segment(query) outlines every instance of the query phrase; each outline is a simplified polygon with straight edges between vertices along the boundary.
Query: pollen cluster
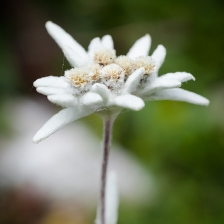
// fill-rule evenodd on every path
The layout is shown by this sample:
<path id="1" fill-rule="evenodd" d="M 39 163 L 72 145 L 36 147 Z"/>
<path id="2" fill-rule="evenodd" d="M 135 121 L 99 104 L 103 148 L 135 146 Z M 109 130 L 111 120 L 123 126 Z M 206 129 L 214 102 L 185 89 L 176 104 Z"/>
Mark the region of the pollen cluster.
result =
<path id="1" fill-rule="evenodd" d="M 94 82 L 95 80 L 95 82 L 99 80 L 100 70 L 101 72 L 101 66 L 97 63 L 93 63 L 89 65 L 88 64 L 89 71 L 89 75 Z"/>
<path id="2" fill-rule="evenodd" d="M 155 68 L 155 64 L 153 60 L 152 60 L 150 56 L 141 56 L 139 57 L 138 57 L 134 60 L 133 65 L 133 69 L 135 70 L 142 67 L 145 69 L 145 74 L 149 75 L 149 74 L 153 72 Z"/>
<path id="3" fill-rule="evenodd" d="M 117 90 L 122 87 L 122 86 L 124 83 L 125 72 L 123 68 L 122 68 L 118 65 L 113 63 L 113 64 L 108 65 L 103 68 L 102 68 L 100 76 L 101 82 L 101 83 L 105 84 L 108 88 L 113 90 Z"/>
<path id="4" fill-rule="evenodd" d="M 113 49 L 98 49 L 94 52 L 93 59 L 94 62 L 99 64 L 103 66 L 113 63 L 114 60 L 116 56 L 115 50 Z"/>
<path id="5" fill-rule="evenodd" d="M 148 81 L 146 80 L 150 74 L 155 71 L 155 64 L 151 57 L 147 56 L 142 56 L 132 59 L 127 56 L 120 56 L 116 57 L 116 54 L 114 49 L 101 48 L 94 51 L 92 55 L 92 61 L 87 65 L 82 67 L 78 67 L 65 71 L 65 76 L 70 83 L 74 88 L 74 94 L 79 95 L 84 93 L 90 90 L 91 86 L 95 83 L 101 83 L 105 85 L 109 90 L 119 92 L 122 88 L 129 75 L 139 68 L 144 67 L 145 73 L 142 79 L 139 84 L 141 85 Z"/>
<path id="6" fill-rule="evenodd" d="M 130 58 L 126 56 L 121 56 L 117 57 L 114 61 L 114 63 L 115 63 L 125 70 L 125 77 L 127 77 L 132 73 L 133 69 L 133 60 Z"/>
<path id="7" fill-rule="evenodd" d="M 92 82 L 91 76 L 89 76 L 89 69 L 85 67 L 81 67 L 79 68 L 75 68 L 65 71 L 65 76 L 74 88 L 74 93 L 77 94 L 83 93 L 89 90 L 90 86 L 91 86 Z"/>

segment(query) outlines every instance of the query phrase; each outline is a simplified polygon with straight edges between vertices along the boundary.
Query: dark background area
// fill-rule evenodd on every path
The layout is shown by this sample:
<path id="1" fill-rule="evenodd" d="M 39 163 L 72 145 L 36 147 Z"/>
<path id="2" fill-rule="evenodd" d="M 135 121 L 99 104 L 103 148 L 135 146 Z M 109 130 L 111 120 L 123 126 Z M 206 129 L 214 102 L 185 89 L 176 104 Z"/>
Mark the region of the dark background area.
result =
<path id="1" fill-rule="evenodd" d="M 33 101 L 41 99 L 44 104 L 50 104 L 44 96 L 37 94 L 31 84 L 38 78 L 51 75 L 60 76 L 63 70 L 70 67 L 66 61 L 62 69 L 64 57 L 61 51 L 45 30 L 45 22 L 49 20 L 61 26 L 69 33 L 86 49 L 90 40 L 97 36 L 101 37 L 106 34 L 112 35 L 117 55 L 125 54 L 136 40 L 147 33 L 151 34 L 152 40 L 151 53 L 158 44 L 163 44 L 167 50 L 167 57 L 160 71 L 160 75 L 165 73 L 179 71 L 187 71 L 194 75 L 196 80 L 183 85 L 183 88 L 201 94 L 212 101 L 208 108 L 179 102 L 147 102 L 145 108 L 139 112 L 125 111 L 121 114 L 115 123 L 113 134 L 113 140 L 118 142 L 131 151 L 153 175 L 157 185 L 158 194 L 153 201 L 142 207 L 121 203 L 118 223 L 123 224 L 148 223 L 159 224 L 164 223 L 169 224 L 224 224 L 224 115 L 224 67 L 223 63 L 224 39 L 224 3 L 220 0 L 188 1 L 166 0 L 153 1 L 141 0 L 97 0 L 93 1 L 83 0 L 17 0 L 1 0 L 0 15 L 1 15 L 0 28 L 1 32 L 0 39 L 0 134 L 4 137 L 10 136 L 10 119 L 4 112 L 4 106 L 6 102 L 17 97 L 30 97 Z M 82 120 L 101 137 L 101 120 L 94 115 Z M 12 223 L 21 223 L 15 219 Z M 0 214 L 5 212 L 4 207 Z"/>

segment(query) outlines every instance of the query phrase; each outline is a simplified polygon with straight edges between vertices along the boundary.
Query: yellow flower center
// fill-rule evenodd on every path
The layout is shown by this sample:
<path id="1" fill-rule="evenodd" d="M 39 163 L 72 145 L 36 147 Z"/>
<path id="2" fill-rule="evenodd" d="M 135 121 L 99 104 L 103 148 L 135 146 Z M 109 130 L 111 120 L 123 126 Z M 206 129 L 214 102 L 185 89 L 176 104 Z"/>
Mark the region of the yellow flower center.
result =
<path id="1" fill-rule="evenodd" d="M 91 77 L 89 75 L 89 69 L 85 67 L 80 67 L 82 68 L 75 68 L 65 71 L 65 77 L 70 81 L 72 85 L 76 87 L 80 87 L 82 88 L 84 87 L 91 81 Z"/>
<path id="2" fill-rule="evenodd" d="M 105 66 L 101 71 L 100 78 L 103 79 L 107 80 L 112 79 L 113 81 L 117 81 L 118 80 L 123 76 L 124 76 L 124 71 L 119 65 L 113 64 L 112 64 Z"/>
<path id="3" fill-rule="evenodd" d="M 93 60 L 94 62 L 104 66 L 105 65 L 107 65 L 113 63 L 114 60 L 116 56 L 115 50 L 107 49 L 99 49 L 95 51 L 93 56 Z"/>
<path id="4" fill-rule="evenodd" d="M 145 70 L 145 74 L 149 75 L 151 73 L 155 71 L 155 63 L 151 58 L 150 56 L 142 56 L 138 57 L 134 60 L 133 65 L 134 70 L 138 70 L 136 69 L 143 67 Z"/>
<path id="5" fill-rule="evenodd" d="M 98 81 L 99 79 L 101 68 L 101 66 L 100 65 L 96 63 L 91 63 L 93 64 L 88 65 L 88 67 L 90 70 L 89 75 L 93 81 Z"/>
<path id="6" fill-rule="evenodd" d="M 130 57 L 124 56 L 121 56 L 117 57 L 114 61 L 114 63 L 118 65 L 125 70 L 125 76 L 127 77 L 132 73 L 133 69 L 133 63 L 132 59 L 128 58 Z"/>

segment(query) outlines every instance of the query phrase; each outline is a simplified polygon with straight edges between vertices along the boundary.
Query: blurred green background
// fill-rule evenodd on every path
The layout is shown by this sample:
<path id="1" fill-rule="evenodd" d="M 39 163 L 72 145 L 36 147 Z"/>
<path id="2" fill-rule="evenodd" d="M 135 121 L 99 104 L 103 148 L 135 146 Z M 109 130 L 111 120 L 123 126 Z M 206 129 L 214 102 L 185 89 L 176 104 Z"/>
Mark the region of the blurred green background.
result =
<path id="1" fill-rule="evenodd" d="M 50 75 L 61 76 L 63 57 L 62 52 L 47 33 L 44 26 L 45 22 L 50 20 L 61 26 L 86 48 L 90 40 L 96 36 L 111 34 L 114 40 L 117 55 L 125 54 L 135 41 L 147 33 L 151 34 L 152 40 L 151 53 L 158 44 L 163 44 L 167 50 L 167 57 L 160 71 L 160 75 L 168 72 L 185 71 L 192 73 L 197 80 L 183 84 L 183 88 L 196 92 L 211 100 L 211 104 L 207 108 L 180 102 L 148 102 L 143 110 L 139 112 L 125 111 L 120 115 L 115 123 L 113 134 L 113 140 L 118 142 L 130 150 L 153 175 L 157 185 L 157 194 L 154 201 L 143 207 L 122 203 L 119 212 L 119 224 L 151 223 L 156 224 L 189 224 L 224 224 L 224 93 L 224 55 L 224 2 L 220 0 L 192 0 L 184 1 L 172 0 L 168 1 L 162 0 L 153 1 L 141 0 L 96 0 L 92 1 L 86 0 L 1 0 L 0 12 L 1 17 L 0 56 L 0 133 L 3 137 L 10 134 L 8 126 L 9 120 L 3 110 L 5 102 L 19 96 L 31 97 L 35 101 L 39 96 L 44 102 L 48 100 L 35 92 L 31 84 L 38 78 Z M 99 136 L 103 134 L 101 120 L 93 115 L 82 120 Z M 63 70 L 69 67 L 66 61 Z"/>

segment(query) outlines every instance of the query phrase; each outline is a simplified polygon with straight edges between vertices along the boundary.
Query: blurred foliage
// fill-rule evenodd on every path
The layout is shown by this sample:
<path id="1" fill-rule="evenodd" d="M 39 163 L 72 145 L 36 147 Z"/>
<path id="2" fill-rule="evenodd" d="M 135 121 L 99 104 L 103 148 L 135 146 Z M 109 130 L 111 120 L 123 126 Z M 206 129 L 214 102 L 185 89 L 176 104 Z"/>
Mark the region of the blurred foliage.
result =
<path id="1" fill-rule="evenodd" d="M 183 87 L 201 94 L 211 99 L 211 105 L 207 108 L 176 102 L 148 102 L 143 110 L 137 113 L 125 110 L 119 117 L 115 123 L 113 138 L 135 154 L 153 175 L 157 183 L 157 194 L 154 201 L 150 202 L 148 206 L 139 208 L 134 205 L 121 204 L 119 220 L 119 224 L 150 223 L 156 224 L 165 223 L 219 224 L 224 223 L 224 179 L 223 175 L 224 165 L 224 121 L 223 117 L 224 101 L 223 51 L 224 47 L 224 4 L 222 0 L 187 1 L 169 0 L 150 1 L 144 0 L 110 0 L 106 1 L 100 0 L 91 1 L 85 0 L 44 0 L 22 1 L 3 0 L 1 11 L 2 19 L 0 25 L 2 32 L 0 40 L 0 73 L 0 94 L 5 100 L 22 94 L 27 95 L 35 94 L 34 90 L 30 90 L 33 82 L 36 78 L 48 75 L 60 75 L 63 56 L 59 49 L 47 35 L 44 29 L 44 21 L 51 20 L 60 25 L 75 37 L 85 48 L 93 37 L 109 33 L 113 36 L 118 54 L 125 54 L 136 39 L 149 32 L 152 37 L 152 51 L 159 44 L 163 44 L 167 49 L 167 58 L 160 72 L 187 71 L 192 73 L 198 81 L 186 83 Z M 96 135 L 101 136 L 101 121 L 93 115 L 83 120 L 95 131 Z M 27 67 L 21 56 L 26 55 L 28 50 L 32 63 Z M 2 113 L 0 108 L 0 130 L 6 129 Z M 46 65 L 40 60 L 43 55 L 48 55 L 46 63 L 48 67 L 44 70 L 40 69 Z M 32 32 L 38 37 L 29 36 L 24 42 L 21 38 Z M 35 44 L 41 50 L 40 55 L 36 54 Z M 47 45 L 51 46 L 49 53 L 44 51 Z M 67 63 L 63 69 L 68 67 Z M 5 101 L 1 100 L 0 105 Z"/>

